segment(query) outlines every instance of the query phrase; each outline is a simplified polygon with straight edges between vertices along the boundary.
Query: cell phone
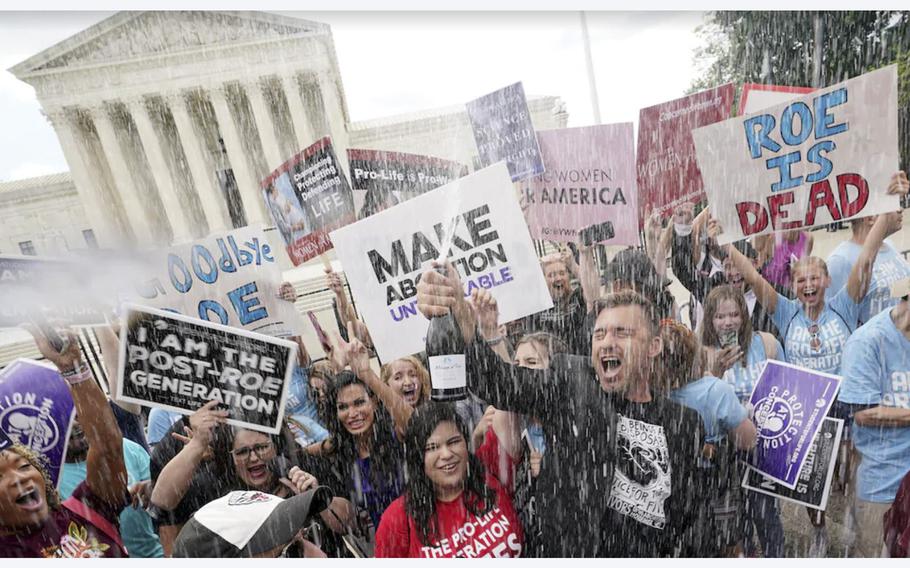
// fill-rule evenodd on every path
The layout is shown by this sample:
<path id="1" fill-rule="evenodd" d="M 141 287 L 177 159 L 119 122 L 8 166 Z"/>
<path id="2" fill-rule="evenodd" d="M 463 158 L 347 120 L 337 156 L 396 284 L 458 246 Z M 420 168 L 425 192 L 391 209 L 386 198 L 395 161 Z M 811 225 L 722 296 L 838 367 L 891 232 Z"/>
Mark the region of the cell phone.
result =
<path id="1" fill-rule="evenodd" d="M 312 325 L 315 329 L 320 344 L 326 353 L 330 352 L 332 349 L 332 345 L 327 335 L 321 326 L 314 312 L 308 311 L 307 313 Z"/>
<path id="2" fill-rule="evenodd" d="M 720 334 L 719 338 L 722 349 L 728 347 L 738 344 L 738 330 L 731 330 Z"/>
<path id="3" fill-rule="evenodd" d="M 45 337 L 53 349 L 59 353 L 63 353 L 68 346 L 68 342 L 65 338 L 61 337 L 42 314 L 36 312 L 29 315 L 29 318 Z"/>
<path id="4" fill-rule="evenodd" d="M 615 235 L 615 233 L 612 221 L 605 221 L 582 229 L 578 234 L 580 243 L 585 246 L 590 246 L 596 243 L 612 239 Z"/>

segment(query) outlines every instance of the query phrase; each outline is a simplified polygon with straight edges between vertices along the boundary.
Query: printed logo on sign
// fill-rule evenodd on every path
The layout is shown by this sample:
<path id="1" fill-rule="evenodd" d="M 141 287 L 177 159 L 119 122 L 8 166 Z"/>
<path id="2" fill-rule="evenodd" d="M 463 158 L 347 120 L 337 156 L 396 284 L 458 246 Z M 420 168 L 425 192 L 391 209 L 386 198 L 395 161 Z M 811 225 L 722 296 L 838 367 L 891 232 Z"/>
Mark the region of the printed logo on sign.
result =
<path id="1" fill-rule="evenodd" d="M 0 413 L 0 427 L 9 437 L 13 441 L 30 448 L 40 453 L 44 453 L 56 446 L 60 438 L 60 432 L 51 415 L 54 403 L 53 399 L 43 398 L 39 406 L 37 402 L 37 396 L 33 393 L 15 393 L 4 400 L 3 409 Z"/>
<path id="2" fill-rule="evenodd" d="M 239 506 L 271 501 L 274 497 L 260 492 L 239 492 L 232 495 L 231 496 L 228 501 L 228 505 L 233 506 Z"/>
<path id="3" fill-rule="evenodd" d="M 760 399 L 755 406 L 755 422 L 764 447 L 776 448 L 789 444 L 798 433 L 803 424 L 803 406 L 796 396 L 785 389 L 781 392 L 778 387 L 773 387 L 767 397 Z"/>

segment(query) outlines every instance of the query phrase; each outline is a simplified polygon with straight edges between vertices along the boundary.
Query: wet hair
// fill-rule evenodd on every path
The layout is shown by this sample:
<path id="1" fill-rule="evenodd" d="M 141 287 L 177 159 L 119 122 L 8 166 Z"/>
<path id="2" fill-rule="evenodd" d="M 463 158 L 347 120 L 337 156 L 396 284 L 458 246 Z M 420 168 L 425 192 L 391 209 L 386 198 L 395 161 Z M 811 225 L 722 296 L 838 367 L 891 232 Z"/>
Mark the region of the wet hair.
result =
<path id="1" fill-rule="evenodd" d="M 50 510 L 55 510 L 59 509 L 61 502 L 59 494 L 49 475 L 47 467 L 47 460 L 44 456 L 21 444 L 15 443 L 13 445 L 3 450 L 16 454 L 22 457 L 33 467 L 38 470 L 43 479 L 45 487 L 45 498 Z"/>
<path id="2" fill-rule="evenodd" d="M 829 274 L 827 264 L 822 258 L 815 256 L 807 256 L 809 257 L 804 257 L 798 260 L 791 265 L 791 275 L 795 275 L 796 270 L 806 267 L 812 264 L 819 266 L 827 277 Z"/>
<path id="3" fill-rule="evenodd" d="M 594 302 L 593 312 L 597 318 L 603 310 L 627 306 L 639 306 L 642 310 L 648 323 L 652 335 L 656 335 L 659 328 L 659 321 L 658 312 L 653 303 L 637 292 L 630 290 L 624 290 L 622 291 L 609 294 L 599 299 Z"/>
<path id="4" fill-rule="evenodd" d="M 423 404 L 429 399 L 431 391 L 431 385 L 429 373 L 421 361 L 416 356 L 407 356 L 396 359 L 392 362 L 401 361 L 409 363 L 416 369 L 419 382 L 421 387 L 419 404 Z M 381 366 L 380 378 L 387 385 L 392 376 L 391 362 Z"/>
<path id="5" fill-rule="evenodd" d="M 723 285 L 713 288 L 706 298 L 703 306 L 704 310 L 700 332 L 702 344 L 706 346 L 720 348 L 721 344 L 719 335 L 712 322 L 722 301 L 731 300 L 736 304 L 740 314 L 741 322 L 737 337 L 742 353 L 747 353 L 752 340 L 753 331 L 751 319 L 746 301 L 742 291 L 731 285 Z M 746 363 L 744 356 L 740 363 L 745 367 Z"/>
<path id="6" fill-rule="evenodd" d="M 338 418 L 337 407 L 338 397 L 342 390 L 350 386 L 360 386 L 372 401 L 375 409 L 371 431 L 370 474 L 370 481 L 374 488 L 391 486 L 397 482 L 403 457 L 402 443 L 395 437 L 394 423 L 388 412 L 376 398 L 368 386 L 357 377 L 355 373 L 346 370 L 335 376 L 327 393 L 328 422 L 326 426 L 330 434 L 331 450 L 327 457 L 333 458 L 341 471 L 342 477 L 345 483 L 353 484 L 353 472 L 359 455 L 355 438 L 347 430 Z"/>
<path id="7" fill-rule="evenodd" d="M 694 333 L 683 324 L 674 320 L 666 319 L 660 322 L 660 334 L 663 344 L 663 350 L 657 363 L 658 369 L 656 376 L 661 379 L 659 387 L 664 387 L 668 390 L 681 388 L 690 382 L 694 377 L 694 370 L 698 362 L 700 346 Z"/>
<path id="8" fill-rule="evenodd" d="M 550 333 L 544 332 L 535 332 L 524 335 L 520 338 L 515 345 L 515 352 L 519 346 L 526 343 L 530 343 L 540 356 L 550 360 L 554 355 L 568 352 L 568 348 L 565 342 L 561 339 Z"/>
<path id="9" fill-rule="evenodd" d="M 439 538 L 440 530 L 436 507 L 436 498 L 435 489 L 432 482 L 426 474 L 425 465 L 426 443 L 438 425 L 444 422 L 452 422 L 465 440 L 466 448 L 470 438 L 467 427 L 456 411 L 454 404 L 431 401 L 418 409 L 412 416 L 406 434 L 406 469 L 407 481 L 405 489 L 405 510 L 409 517 L 415 521 L 421 545 L 430 546 Z M 464 507 L 472 514 L 478 517 L 490 511 L 496 505 L 496 494 L 486 483 L 484 466 L 478 457 L 467 451 L 468 460 L 466 476 L 464 483 Z"/>

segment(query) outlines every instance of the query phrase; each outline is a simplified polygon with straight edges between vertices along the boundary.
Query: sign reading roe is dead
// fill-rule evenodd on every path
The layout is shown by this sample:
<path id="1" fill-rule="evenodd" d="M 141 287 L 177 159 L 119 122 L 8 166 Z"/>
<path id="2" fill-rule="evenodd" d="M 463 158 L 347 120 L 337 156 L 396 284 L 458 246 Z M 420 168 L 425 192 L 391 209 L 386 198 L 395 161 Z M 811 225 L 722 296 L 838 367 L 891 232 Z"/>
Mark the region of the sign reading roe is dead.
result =
<path id="1" fill-rule="evenodd" d="M 825 225 L 835 221 L 868 216 L 899 209 L 899 197 L 886 195 L 890 177 L 898 169 L 897 68 L 893 65 L 775 106 L 693 131 L 698 160 L 712 212 L 725 230 L 718 241 L 723 245 L 753 235 Z"/>

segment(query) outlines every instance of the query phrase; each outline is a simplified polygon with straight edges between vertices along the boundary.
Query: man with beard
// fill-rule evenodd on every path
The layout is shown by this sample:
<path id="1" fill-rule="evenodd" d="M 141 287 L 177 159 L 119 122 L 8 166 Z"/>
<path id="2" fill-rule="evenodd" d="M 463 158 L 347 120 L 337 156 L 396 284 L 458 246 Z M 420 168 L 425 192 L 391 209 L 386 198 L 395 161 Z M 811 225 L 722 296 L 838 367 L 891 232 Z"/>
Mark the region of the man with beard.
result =
<path id="1" fill-rule="evenodd" d="M 703 508 L 705 481 L 696 465 L 705 435 L 697 413 L 651 391 L 650 379 L 652 364 L 662 349 L 656 313 L 649 301 L 632 291 L 617 292 L 593 303 L 596 316 L 591 342 L 591 358 L 557 354 L 545 370 L 515 367 L 495 354 L 486 343 L 492 338 L 475 338 L 476 321 L 472 310 L 464 300 L 457 272 L 448 264 L 446 276 L 428 269 L 418 287 L 418 307 L 426 317 L 442 316 L 452 310 L 468 346 L 466 354 L 468 385 L 473 392 L 500 409 L 537 416 L 546 434 L 548 449 L 535 490 L 540 526 L 527 528 L 543 535 L 540 553 L 544 557 L 592 557 L 615 556 L 651 557 L 704 556 L 703 543 L 709 542 Z"/>
<path id="2" fill-rule="evenodd" d="M 163 557 L 163 549 L 154 528 L 152 519 L 144 508 L 147 503 L 150 490 L 150 456 L 139 444 L 123 437 L 123 454 L 128 477 L 129 491 L 133 501 L 132 506 L 125 507 L 120 515 L 120 531 L 124 544 L 133 558 L 148 558 Z M 87 475 L 87 460 L 89 445 L 79 421 L 75 420 L 72 428 L 65 458 L 65 462 L 61 470 L 58 488 L 62 498 L 68 498 Z"/>

